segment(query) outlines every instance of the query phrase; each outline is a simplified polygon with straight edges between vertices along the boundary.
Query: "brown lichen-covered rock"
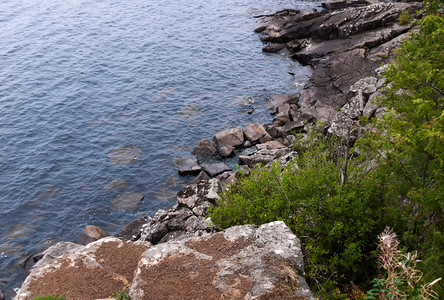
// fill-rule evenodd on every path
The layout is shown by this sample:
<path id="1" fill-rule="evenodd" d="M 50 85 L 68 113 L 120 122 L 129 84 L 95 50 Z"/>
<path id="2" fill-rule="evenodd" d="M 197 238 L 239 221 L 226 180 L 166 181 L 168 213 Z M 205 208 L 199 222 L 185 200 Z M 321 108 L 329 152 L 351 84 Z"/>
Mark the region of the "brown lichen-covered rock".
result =
<path id="1" fill-rule="evenodd" d="M 25 300 L 44 295 L 65 295 L 67 299 L 90 299 L 105 298 L 129 288 L 133 280 L 134 271 L 137 266 L 142 254 L 149 246 L 149 244 L 140 242 L 124 242 L 116 238 L 111 237 L 107 237 L 83 247 L 73 253 L 65 254 L 33 268 L 17 294 L 15 300 Z"/>
<path id="2" fill-rule="evenodd" d="M 233 227 L 228 229 L 224 232 L 160 244 L 147 250 L 140 261 L 130 291 L 130 296 L 132 300 L 151 299 L 193 299 L 197 300 L 218 299 L 314 299 L 303 277 L 304 271 L 302 254 L 300 242 L 283 222 L 274 222 L 257 227 L 250 225 Z"/>

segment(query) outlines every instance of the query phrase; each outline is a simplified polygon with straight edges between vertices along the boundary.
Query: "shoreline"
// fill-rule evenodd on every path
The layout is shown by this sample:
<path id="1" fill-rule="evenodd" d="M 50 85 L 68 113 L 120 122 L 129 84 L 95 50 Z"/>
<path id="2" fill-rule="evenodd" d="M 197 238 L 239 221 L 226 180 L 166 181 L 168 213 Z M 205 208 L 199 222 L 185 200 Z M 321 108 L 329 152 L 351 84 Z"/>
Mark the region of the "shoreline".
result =
<path id="1" fill-rule="evenodd" d="M 313 26 L 320 26 L 328 13 L 336 10 L 328 10 L 321 12 L 302 13 L 285 10 L 266 17 L 266 22 L 257 29 L 262 35 L 261 40 L 268 43 L 266 50 L 287 55 L 315 68 L 311 77 L 297 99 L 294 95 L 277 95 L 269 102 L 269 108 L 274 116 L 272 124 L 250 124 L 243 129 L 236 127 L 215 134 L 214 141 L 205 138 L 198 144 L 193 152 L 194 156 L 189 156 L 183 161 L 178 162 L 179 172 L 185 174 L 197 174 L 196 178 L 176 195 L 177 204 L 167 211 L 159 210 L 154 217 L 144 217 L 133 221 L 125 226 L 115 236 L 128 240 L 149 242 L 154 245 L 160 243 L 215 231 L 215 228 L 209 227 L 205 215 L 206 208 L 216 203 L 218 197 L 217 193 L 228 183 L 235 180 L 236 176 L 223 162 L 223 157 L 233 157 L 235 150 L 242 167 L 246 172 L 257 163 L 267 164 L 279 159 L 290 160 L 293 153 L 291 148 L 294 138 L 293 132 L 303 135 L 314 120 L 327 121 L 326 133 L 344 137 L 344 128 L 353 127 L 353 139 L 358 138 L 361 128 L 357 127 L 356 119 L 361 116 L 375 117 L 385 112 L 383 108 L 377 107 L 372 102 L 373 96 L 382 85 L 376 70 L 382 62 L 388 62 L 394 50 L 412 26 L 402 27 L 392 25 L 387 31 L 387 35 L 374 36 L 373 30 L 380 30 L 380 27 L 367 31 L 358 29 L 350 36 L 362 34 L 362 38 L 342 40 L 344 32 L 337 33 L 338 39 L 321 39 L 332 34 L 334 26 L 327 28 L 323 27 L 307 32 L 305 36 L 292 36 L 296 30 L 285 28 L 286 24 L 295 23 L 311 22 Z M 380 2 L 372 5 L 378 6 L 376 13 L 384 13 L 388 10 L 396 16 L 407 7 L 415 7 L 415 3 L 388 4 Z M 205 158 L 214 158 L 220 156 L 221 162 L 214 164 L 205 163 Z M 319 42 L 313 42 L 313 32 L 318 35 Z M 360 5 L 346 9 L 366 9 Z M 346 44 L 348 51 L 337 50 Z M 103 237 L 103 233 L 91 238 L 96 239 Z M 398 17 L 384 17 L 393 21 Z M 198 156 L 204 163 L 198 163 Z M 333 43 L 339 40 L 346 43 Z M 361 61 L 367 61 L 364 66 Z"/>

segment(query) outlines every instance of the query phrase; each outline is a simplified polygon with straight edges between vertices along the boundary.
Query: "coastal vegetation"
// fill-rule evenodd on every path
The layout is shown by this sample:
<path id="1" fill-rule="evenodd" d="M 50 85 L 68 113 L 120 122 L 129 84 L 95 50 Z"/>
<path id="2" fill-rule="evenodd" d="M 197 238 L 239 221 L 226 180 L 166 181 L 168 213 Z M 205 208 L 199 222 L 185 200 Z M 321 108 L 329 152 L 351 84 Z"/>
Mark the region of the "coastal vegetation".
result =
<path id="1" fill-rule="evenodd" d="M 304 250 L 307 278 L 315 294 L 324 299 L 421 299 L 444 298 L 444 254 L 444 111 L 444 27 L 443 2 L 439 0 L 424 1 L 424 16 L 419 22 L 419 29 L 403 42 L 393 62 L 384 73 L 386 84 L 379 102 L 389 110 L 382 118 L 360 120 L 366 133 L 353 144 L 348 140 L 322 134 L 322 123 L 308 129 L 308 137 L 296 138 L 295 147 L 299 157 L 284 166 L 277 162 L 268 166 L 259 166 L 247 176 L 239 172 L 239 181 L 222 194 L 219 205 L 211 211 L 212 221 L 223 228 L 253 223 L 258 225 L 276 220 L 283 220 L 300 239 Z M 381 236 L 390 237 L 397 247 L 390 255 L 385 256 Z M 386 269 L 387 263 L 396 267 Z"/>

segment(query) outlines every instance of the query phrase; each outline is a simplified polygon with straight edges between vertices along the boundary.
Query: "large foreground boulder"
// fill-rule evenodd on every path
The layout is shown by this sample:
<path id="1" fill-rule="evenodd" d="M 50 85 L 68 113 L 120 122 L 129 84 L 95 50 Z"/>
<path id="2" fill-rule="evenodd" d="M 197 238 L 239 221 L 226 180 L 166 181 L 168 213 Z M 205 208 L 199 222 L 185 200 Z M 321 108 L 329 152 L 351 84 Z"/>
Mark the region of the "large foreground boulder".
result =
<path id="1" fill-rule="evenodd" d="M 50 258 L 34 267 L 18 292 L 15 300 L 25 300 L 44 295 L 65 295 L 67 299 L 101 299 L 108 298 L 117 293 L 128 290 L 132 300 L 198 299 L 314 299 L 303 276 L 304 272 L 303 257 L 299 240 L 283 222 L 272 222 L 258 227 L 251 225 L 233 227 L 221 232 L 167 242 L 153 246 L 149 243 L 125 241 L 112 237 L 108 237 L 84 246 L 80 245 L 69 245 L 53 246 L 58 251 L 48 251 L 53 254 L 58 253 L 58 257 Z"/>
<path id="2" fill-rule="evenodd" d="M 18 292 L 15 299 L 19 300 L 32 299 L 39 296 L 50 295 L 65 295 L 66 299 L 90 299 L 107 298 L 124 290 L 128 290 L 133 281 L 134 271 L 137 266 L 141 256 L 145 250 L 149 248 L 149 243 L 137 242 L 125 242 L 113 237 L 108 237 L 84 246 L 78 246 L 76 251 L 72 252 L 73 247 L 55 247 L 59 249 L 66 248 L 66 253 L 55 258 L 47 260 L 45 264 L 40 263 L 34 267 Z"/>
<path id="3" fill-rule="evenodd" d="M 300 242 L 282 222 L 265 224 L 258 228 L 252 225 L 233 227 L 224 232 L 160 244 L 147 250 L 139 263 L 135 278 L 130 290 L 130 297 L 135 300 L 142 299 L 270 299 L 314 299 L 305 281 L 302 277 L 304 269 Z"/>

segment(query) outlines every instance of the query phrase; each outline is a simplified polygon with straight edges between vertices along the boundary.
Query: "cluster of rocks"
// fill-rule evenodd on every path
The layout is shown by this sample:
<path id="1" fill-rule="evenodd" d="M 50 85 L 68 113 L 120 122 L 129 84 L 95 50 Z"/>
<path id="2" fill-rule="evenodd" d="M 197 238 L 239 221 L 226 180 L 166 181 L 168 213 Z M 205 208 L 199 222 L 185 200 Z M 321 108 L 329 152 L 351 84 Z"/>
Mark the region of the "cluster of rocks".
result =
<path id="1" fill-rule="evenodd" d="M 114 237 L 107 237 L 84 246 L 72 243 L 60 242 L 45 251 L 43 259 L 34 267 L 14 299 L 25 300 L 44 295 L 65 295 L 67 299 L 107 299 L 124 290 L 129 291 L 130 299 L 302 299 L 308 300 L 314 299 L 303 277 L 304 267 L 301 246 L 299 240 L 283 222 L 273 222 L 258 227 L 251 225 L 232 227 L 223 232 L 208 234 L 198 237 L 191 237 L 159 244 L 155 247 L 148 242 L 140 242 L 124 241 Z"/>
<path id="2" fill-rule="evenodd" d="M 246 174 L 259 163 L 266 165 L 279 159 L 284 162 L 291 160 L 296 154 L 292 147 L 297 135 L 304 135 L 315 120 L 324 121 L 325 133 L 356 140 L 362 130 L 357 119 L 363 116 L 370 118 L 383 114 L 385 110 L 376 103 L 383 85 L 380 64 L 387 61 L 410 29 L 410 25 L 399 26 L 396 21 L 402 10 L 417 11 L 419 3 L 368 3 L 362 0 L 335 1 L 324 4 L 327 10 L 315 12 L 305 12 L 286 10 L 266 17 L 263 24 L 255 31 L 262 33 L 261 40 L 266 43 L 263 51 L 284 53 L 297 60 L 313 67 L 313 75 L 299 95 L 275 95 L 267 105 L 274 120 L 269 124 L 252 123 L 244 128 L 236 127 L 217 133 L 212 139 L 202 139 L 190 155 L 175 159 L 179 174 L 196 176 L 191 183 L 176 195 L 177 204 L 168 210 L 160 210 L 152 217 L 145 217 L 134 220 L 113 237 L 96 227 L 88 226 L 75 243 L 59 243 L 32 259 L 38 262 L 18 293 L 17 299 L 28 299 L 39 291 L 39 286 L 46 288 L 48 292 L 53 291 L 45 282 L 49 279 L 55 289 L 64 285 L 54 280 L 77 274 L 73 266 L 87 272 L 94 278 L 107 278 L 121 289 L 130 289 L 131 299 L 209 299 L 208 295 L 228 299 L 276 299 L 273 295 L 282 295 L 282 299 L 313 299 L 305 283 L 299 242 L 283 224 L 278 222 L 256 228 L 252 226 L 235 227 L 219 234 L 206 216 L 207 208 L 216 203 L 223 188 L 237 180 L 237 175 L 223 160 L 236 156 Z M 93 295 L 97 298 L 111 296 L 104 283 L 102 292 Z M 74 282 L 62 293 L 79 293 Z M 78 273 L 76 284 L 88 286 Z M 100 281 L 95 287 L 101 289 Z M 123 265 L 127 257 L 130 261 Z"/>
<path id="3" fill-rule="evenodd" d="M 263 24 L 255 30 L 261 33 L 261 40 L 267 43 L 262 50 L 270 52 L 280 52 L 287 55 L 305 65 L 312 65 L 313 73 L 308 83 L 300 93 L 300 104 L 303 111 L 321 120 L 340 123 L 343 118 L 342 113 L 338 116 L 338 111 L 350 102 L 357 103 L 360 108 L 360 114 L 364 113 L 366 103 L 369 99 L 370 90 L 363 87 L 350 88 L 360 80 L 371 77 L 364 82 L 373 86 L 380 87 L 379 83 L 373 81 L 378 75 L 376 70 L 384 63 L 388 63 L 402 40 L 408 38 L 408 31 L 412 28 L 411 24 L 399 25 L 397 21 L 401 12 L 407 10 L 413 15 L 422 7 L 420 2 L 412 2 L 368 3 L 364 1 L 333 1 L 323 5 L 335 9 L 312 12 L 304 12 L 293 10 L 282 11 L 266 18 Z M 356 118 L 356 114 L 352 114 L 352 120 Z M 355 97 L 359 98 L 351 101 Z"/>

